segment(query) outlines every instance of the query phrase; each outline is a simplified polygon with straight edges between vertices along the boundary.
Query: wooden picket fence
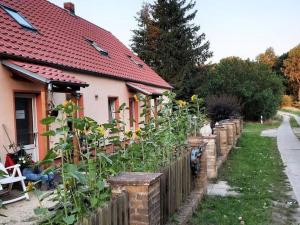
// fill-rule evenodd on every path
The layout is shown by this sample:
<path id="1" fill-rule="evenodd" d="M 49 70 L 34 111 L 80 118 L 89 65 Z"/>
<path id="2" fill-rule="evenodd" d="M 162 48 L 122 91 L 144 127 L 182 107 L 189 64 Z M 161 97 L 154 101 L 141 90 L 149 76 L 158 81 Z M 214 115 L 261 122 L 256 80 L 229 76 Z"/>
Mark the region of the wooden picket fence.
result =
<path id="1" fill-rule="evenodd" d="M 124 192 L 117 196 L 100 208 L 99 208 L 84 218 L 79 222 L 76 223 L 76 225 L 129 225 L 129 211 L 128 194 Z"/>
<path id="2" fill-rule="evenodd" d="M 190 164 L 190 151 L 187 151 L 175 161 L 160 171 L 163 175 L 161 177 L 160 201 L 161 207 L 161 224 L 166 224 L 169 219 L 171 215 L 175 213 L 182 203 L 188 196 L 191 192 L 193 188 L 192 176 Z"/>

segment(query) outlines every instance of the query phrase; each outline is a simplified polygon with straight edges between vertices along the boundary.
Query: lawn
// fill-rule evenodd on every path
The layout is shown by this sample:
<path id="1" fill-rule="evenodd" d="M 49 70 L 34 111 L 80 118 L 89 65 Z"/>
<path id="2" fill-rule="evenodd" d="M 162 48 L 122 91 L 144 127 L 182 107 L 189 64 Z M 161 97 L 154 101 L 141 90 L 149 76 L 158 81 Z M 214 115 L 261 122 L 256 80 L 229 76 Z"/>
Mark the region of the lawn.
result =
<path id="1" fill-rule="evenodd" d="M 292 115 L 290 118 L 290 121 L 289 121 L 292 128 L 299 128 L 300 127 L 296 120 Z"/>
<path id="2" fill-rule="evenodd" d="M 276 141 L 274 138 L 262 137 L 260 135 L 261 130 L 278 126 L 280 122 L 275 122 L 267 124 L 247 123 L 245 127 L 244 132 L 238 143 L 238 148 L 233 149 L 226 163 L 223 167 L 220 172 L 219 180 L 226 180 L 237 191 L 242 194 L 238 197 L 217 197 L 207 196 L 200 204 L 196 212 L 190 221 L 189 225 L 233 225 L 237 224 L 258 225 L 280 225 L 288 225 L 293 224 L 292 215 L 295 207 L 288 207 L 286 203 L 290 197 L 286 194 L 290 189 L 286 181 L 286 177 L 283 171 L 284 167 L 276 146 Z"/>

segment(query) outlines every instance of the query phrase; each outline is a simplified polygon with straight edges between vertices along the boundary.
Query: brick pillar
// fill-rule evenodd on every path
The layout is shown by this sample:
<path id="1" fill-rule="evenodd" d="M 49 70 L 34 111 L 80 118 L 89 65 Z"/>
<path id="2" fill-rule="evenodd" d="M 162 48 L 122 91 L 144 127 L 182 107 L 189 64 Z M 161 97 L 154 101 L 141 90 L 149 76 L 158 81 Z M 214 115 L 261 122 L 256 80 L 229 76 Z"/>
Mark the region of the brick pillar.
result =
<path id="1" fill-rule="evenodd" d="M 235 138 L 236 134 L 235 129 L 235 124 L 231 122 L 223 122 L 222 125 L 223 126 L 227 128 L 227 139 L 228 147 L 228 151 L 230 151 L 230 150 L 235 143 Z"/>
<path id="2" fill-rule="evenodd" d="M 242 117 L 239 118 L 240 122 L 240 133 L 242 133 L 243 129 L 243 121 Z"/>
<path id="3" fill-rule="evenodd" d="M 217 158 L 221 156 L 221 148 L 220 133 L 220 127 L 222 126 L 215 126 L 213 130 L 213 134 L 217 135 L 216 136 L 216 148 Z"/>
<path id="4" fill-rule="evenodd" d="M 240 120 L 238 119 L 232 119 L 232 122 L 234 122 L 236 126 L 236 135 L 239 136 L 240 134 Z"/>
<path id="5" fill-rule="evenodd" d="M 208 181 L 207 170 L 207 156 L 206 147 L 202 153 L 200 160 L 200 173 L 198 177 L 196 178 L 195 183 L 195 191 L 201 194 L 206 194 L 207 192 L 207 185 Z"/>
<path id="6" fill-rule="evenodd" d="M 228 151 L 228 142 L 227 131 L 227 127 L 225 126 L 219 125 L 215 127 L 216 131 L 217 139 L 217 148 L 219 147 L 220 154 L 222 157 L 227 155 Z"/>
<path id="7" fill-rule="evenodd" d="M 228 153 L 228 141 L 227 132 L 228 128 L 224 126 L 218 126 L 220 139 L 220 149 L 222 158 L 226 157 Z"/>
<path id="8" fill-rule="evenodd" d="M 111 178 L 107 181 L 111 184 L 112 190 L 113 195 L 121 192 L 125 190 L 128 194 L 129 198 L 129 225 L 160 225 L 160 179 L 161 173 L 152 173 L 132 172 L 128 173 L 126 172 Z"/>
<path id="9" fill-rule="evenodd" d="M 203 140 L 203 138 L 199 136 L 191 136 L 189 137 L 188 138 L 188 144 L 191 148 L 196 147 L 200 147 L 204 148 L 204 152 L 203 150 L 200 160 L 200 174 L 196 177 L 195 178 L 195 190 L 193 190 L 201 195 L 207 193 L 207 182 L 208 184 L 207 177 L 207 156 L 206 147 L 204 147 L 205 143 Z"/>
<path id="10" fill-rule="evenodd" d="M 207 175 L 208 179 L 213 179 L 217 177 L 217 163 L 216 144 L 216 135 L 211 135 L 209 136 L 201 136 L 202 140 L 207 143 L 206 149 L 207 159 Z"/>

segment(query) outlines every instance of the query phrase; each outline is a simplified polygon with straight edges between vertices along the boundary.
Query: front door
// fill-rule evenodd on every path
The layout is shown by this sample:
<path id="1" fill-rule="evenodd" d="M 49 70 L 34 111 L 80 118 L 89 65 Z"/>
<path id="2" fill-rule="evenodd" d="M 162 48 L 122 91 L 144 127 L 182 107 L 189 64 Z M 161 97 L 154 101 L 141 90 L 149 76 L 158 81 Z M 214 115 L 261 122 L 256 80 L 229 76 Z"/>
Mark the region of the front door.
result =
<path id="1" fill-rule="evenodd" d="M 25 149 L 27 153 L 31 155 L 33 160 L 36 161 L 38 160 L 38 154 L 37 139 L 36 141 L 37 135 L 36 102 L 36 98 L 34 95 L 26 94 L 15 94 L 15 110 L 16 126 L 17 144 L 21 146 Z"/>

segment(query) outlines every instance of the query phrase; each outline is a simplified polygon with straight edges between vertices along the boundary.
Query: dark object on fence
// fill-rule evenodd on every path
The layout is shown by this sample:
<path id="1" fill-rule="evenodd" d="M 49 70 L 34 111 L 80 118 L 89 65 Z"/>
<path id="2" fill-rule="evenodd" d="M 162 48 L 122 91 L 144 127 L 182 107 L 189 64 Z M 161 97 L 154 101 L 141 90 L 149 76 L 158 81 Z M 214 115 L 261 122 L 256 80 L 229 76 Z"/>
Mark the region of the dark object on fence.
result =
<path id="1" fill-rule="evenodd" d="M 202 154 L 203 149 L 199 146 L 200 147 L 194 147 L 191 152 L 191 167 L 192 175 L 197 176 L 200 172 L 200 158 Z"/>

